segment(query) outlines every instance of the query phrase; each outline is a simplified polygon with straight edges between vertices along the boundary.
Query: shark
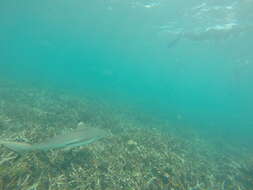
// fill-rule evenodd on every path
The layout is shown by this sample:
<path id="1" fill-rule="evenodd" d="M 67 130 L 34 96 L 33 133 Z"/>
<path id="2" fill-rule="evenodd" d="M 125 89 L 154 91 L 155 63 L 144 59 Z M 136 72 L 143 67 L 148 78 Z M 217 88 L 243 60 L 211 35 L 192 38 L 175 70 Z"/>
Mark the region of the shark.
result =
<path id="1" fill-rule="evenodd" d="M 44 141 L 40 143 L 32 144 L 19 142 L 3 140 L 0 140 L 0 145 L 2 145 L 18 153 L 28 152 L 33 151 L 47 151 L 53 149 L 66 148 L 70 148 L 74 147 L 87 145 L 96 141 L 108 135 L 108 132 L 104 130 L 97 128 L 91 127 L 87 127 L 82 125 L 80 128 L 80 125 L 77 129 L 70 131 L 66 132 L 63 134 L 57 135 Z"/>

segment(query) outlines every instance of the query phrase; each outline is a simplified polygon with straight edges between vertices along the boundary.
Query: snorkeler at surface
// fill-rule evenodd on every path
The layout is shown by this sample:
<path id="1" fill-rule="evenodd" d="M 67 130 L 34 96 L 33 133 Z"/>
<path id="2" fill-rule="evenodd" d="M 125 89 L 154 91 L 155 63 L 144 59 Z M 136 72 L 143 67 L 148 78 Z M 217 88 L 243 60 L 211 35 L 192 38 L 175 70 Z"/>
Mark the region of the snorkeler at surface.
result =
<path id="1" fill-rule="evenodd" d="M 192 25 L 189 31 L 185 27 L 181 27 L 180 31 L 170 30 L 169 34 L 175 38 L 168 43 L 167 47 L 171 48 L 178 44 L 183 39 L 200 42 L 205 41 L 222 41 L 236 38 L 240 36 L 245 33 L 252 33 L 253 29 L 253 25 L 251 21 L 253 19 L 252 15 L 253 7 L 253 0 L 241 0 L 224 5 L 224 4 L 215 3 L 215 5 L 209 2 L 205 2 L 188 10 L 191 12 L 186 15 L 192 14 L 193 23 L 199 23 L 193 27 Z M 206 23 L 214 23 L 208 26 L 203 27 Z"/>
<path id="2" fill-rule="evenodd" d="M 183 39 L 187 39 L 193 41 L 217 41 L 226 40 L 231 38 L 236 37 L 240 35 L 245 32 L 252 30 L 253 28 L 252 26 L 248 26 L 246 27 L 240 26 L 234 23 L 230 23 L 230 24 L 221 25 L 217 25 L 210 27 L 206 28 L 205 30 L 201 31 L 181 32 L 175 33 L 173 34 L 177 36 L 175 39 L 168 43 L 168 47 L 170 48 L 178 44 L 179 41 Z"/>

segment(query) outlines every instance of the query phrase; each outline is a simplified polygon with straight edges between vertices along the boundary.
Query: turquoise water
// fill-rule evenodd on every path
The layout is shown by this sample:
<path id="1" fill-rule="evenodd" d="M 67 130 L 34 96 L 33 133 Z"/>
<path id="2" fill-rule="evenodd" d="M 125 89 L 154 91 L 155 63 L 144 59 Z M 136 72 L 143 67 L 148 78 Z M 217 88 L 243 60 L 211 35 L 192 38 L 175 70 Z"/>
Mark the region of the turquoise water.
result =
<path id="1" fill-rule="evenodd" d="M 252 113 L 253 102 L 252 97 L 253 90 L 252 85 L 253 68 L 252 59 L 252 26 L 251 22 L 253 9 L 252 1 L 206 1 L 202 2 L 194 1 L 144 1 L 92 0 L 82 1 L 78 0 L 72 1 L 61 0 L 51 1 L 12 1 L 2 0 L 0 4 L 0 56 L 1 60 L 0 71 L 2 77 L 22 84 L 44 88 L 58 89 L 66 91 L 72 94 L 84 94 L 117 105 L 131 105 L 136 109 L 184 128 L 192 127 L 203 134 L 213 137 L 219 136 L 243 143 L 252 139 L 253 126 Z"/>
<path id="2" fill-rule="evenodd" d="M 252 114 L 253 44 L 252 36 L 253 0 L 191 0 L 187 1 L 149 0 L 53 0 L 35 1 L 1 0 L 0 5 L 0 190 L 49 190 L 116 190 L 253 190 L 253 154 L 252 150 L 253 124 Z"/>

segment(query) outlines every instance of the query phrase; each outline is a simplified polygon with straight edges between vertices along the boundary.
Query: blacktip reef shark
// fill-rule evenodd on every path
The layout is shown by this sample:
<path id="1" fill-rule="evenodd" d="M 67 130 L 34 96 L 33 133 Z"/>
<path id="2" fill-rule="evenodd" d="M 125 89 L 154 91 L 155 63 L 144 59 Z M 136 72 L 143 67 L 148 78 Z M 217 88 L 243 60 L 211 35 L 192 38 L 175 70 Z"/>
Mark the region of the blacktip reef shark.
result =
<path id="1" fill-rule="evenodd" d="M 22 153 L 32 151 L 45 151 L 53 149 L 62 148 L 69 148 L 86 145 L 98 140 L 108 135 L 108 133 L 104 130 L 92 127 L 87 127 L 82 123 L 78 124 L 78 128 L 72 131 L 66 132 L 67 133 L 61 135 L 57 135 L 40 143 L 35 144 L 31 144 L 12 141 L 8 141 L 0 140 L 0 145 L 3 145 L 10 149 L 16 151 L 14 152 Z"/>

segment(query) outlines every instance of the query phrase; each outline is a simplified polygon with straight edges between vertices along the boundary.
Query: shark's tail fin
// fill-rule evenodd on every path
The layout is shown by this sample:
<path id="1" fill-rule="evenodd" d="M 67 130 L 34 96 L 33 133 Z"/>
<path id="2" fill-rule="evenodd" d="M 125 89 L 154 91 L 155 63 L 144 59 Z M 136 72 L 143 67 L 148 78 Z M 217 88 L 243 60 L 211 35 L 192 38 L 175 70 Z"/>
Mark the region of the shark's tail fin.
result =
<path id="1" fill-rule="evenodd" d="M 0 141 L 0 145 L 3 145 L 12 150 L 16 152 L 21 153 L 33 150 L 32 146 L 30 144 L 26 143 L 15 142 L 9 141 Z"/>

